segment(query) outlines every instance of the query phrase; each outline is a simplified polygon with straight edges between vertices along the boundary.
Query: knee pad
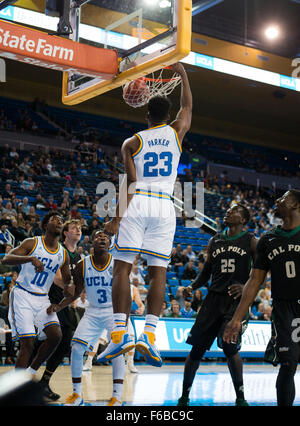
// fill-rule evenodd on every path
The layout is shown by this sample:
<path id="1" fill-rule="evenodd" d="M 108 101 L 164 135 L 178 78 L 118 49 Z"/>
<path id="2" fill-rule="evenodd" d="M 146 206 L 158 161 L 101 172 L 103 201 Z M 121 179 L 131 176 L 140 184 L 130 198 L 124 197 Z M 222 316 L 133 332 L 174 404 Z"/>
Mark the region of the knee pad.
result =
<path id="1" fill-rule="evenodd" d="M 190 358 L 194 361 L 200 361 L 205 353 L 207 349 L 200 346 L 193 346 L 191 351 L 190 354 Z"/>

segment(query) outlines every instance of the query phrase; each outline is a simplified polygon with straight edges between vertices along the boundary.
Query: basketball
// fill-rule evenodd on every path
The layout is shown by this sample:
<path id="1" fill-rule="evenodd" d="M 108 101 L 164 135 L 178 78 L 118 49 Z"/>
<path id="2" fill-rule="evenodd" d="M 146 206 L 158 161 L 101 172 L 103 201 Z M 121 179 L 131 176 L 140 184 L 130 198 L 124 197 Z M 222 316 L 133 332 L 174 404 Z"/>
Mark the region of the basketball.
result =
<path id="1" fill-rule="evenodd" d="M 148 86 L 143 76 L 126 84 L 123 88 L 123 97 L 126 103 L 132 107 L 136 108 L 145 105 L 148 101 L 150 97 L 150 91 Z"/>

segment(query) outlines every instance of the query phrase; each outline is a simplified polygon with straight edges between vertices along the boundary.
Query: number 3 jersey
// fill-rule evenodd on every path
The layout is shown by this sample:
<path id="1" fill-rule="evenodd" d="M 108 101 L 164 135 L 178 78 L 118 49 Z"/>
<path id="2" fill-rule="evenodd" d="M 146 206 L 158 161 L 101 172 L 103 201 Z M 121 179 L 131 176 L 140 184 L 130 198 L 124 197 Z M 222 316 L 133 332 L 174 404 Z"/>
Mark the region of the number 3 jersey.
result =
<path id="1" fill-rule="evenodd" d="M 300 300 L 300 283 L 299 279 L 300 275 L 300 226 L 290 231 L 286 231 L 279 226 L 262 236 L 258 243 L 256 251 L 256 258 L 254 264 L 254 268 L 271 272 L 271 290 L 273 299 L 284 300 Z"/>
<path id="2" fill-rule="evenodd" d="M 40 272 L 36 272 L 32 263 L 26 263 L 22 265 L 17 281 L 16 285 L 34 294 L 47 294 L 53 282 L 57 270 L 64 264 L 66 253 L 61 244 L 57 243 L 57 249 L 52 252 L 46 247 L 43 236 L 35 237 L 35 244 L 33 250 L 27 255 L 29 256 L 38 258 L 44 265 L 44 271 Z"/>
<path id="3" fill-rule="evenodd" d="M 251 242 L 254 237 L 252 233 L 245 231 L 233 237 L 229 237 L 225 231 L 217 234 L 212 238 L 210 252 L 211 276 L 211 281 L 210 290 L 216 292 L 228 292 L 228 287 L 235 283 L 245 284 L 247 282 L 252 264 Z"/>
<path id="4" fill-rule="evenodd" d="M 112 307 L 112 290 L 113 268 L 113 259 L 110 253 L 109 258 L 107 263 L 102 269 L 96 268 L 92 255 L 88 256 L 83 259 L 83 274 L 86 293 L 88 302 L 90 306 L 95 307 Z"/>

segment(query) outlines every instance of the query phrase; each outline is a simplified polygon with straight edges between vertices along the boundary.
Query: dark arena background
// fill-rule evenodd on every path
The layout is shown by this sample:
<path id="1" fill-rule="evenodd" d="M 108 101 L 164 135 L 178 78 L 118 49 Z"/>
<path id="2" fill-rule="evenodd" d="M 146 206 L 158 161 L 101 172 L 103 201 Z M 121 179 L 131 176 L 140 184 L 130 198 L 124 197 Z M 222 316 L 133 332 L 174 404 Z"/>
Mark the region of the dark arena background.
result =
<path id="1" fill-rule="evenodd" d="M 291 189 L 300 190 L 300 0 L 194 0 L 185 4 L 191 5 L 191 31 L 190 50 L 179 59 L 187 73 L 193 96 L 192 124 L 184 139 L 177 177 L 179 192 L 173 192 L 177 215 L 176 230 L 165 284 L 165 301 L 157 327 L 156 344 L 163 359 L 162 368 L 151 367 L 136 350 L 133 367 L 127 364 L 122 394 L 122 406 L 176 406 L 181 394 L 185 361 L 191 349 L 186 340 L 210 288 L 210 280 L 194 294 L 191 304 L 182 293 L 201 272 L 206 261 L 208 241 L 217 233 L 225 231 L 224 216 L 229 208 L 241 203 L 250 210 L 250 219 L 244 229 L 259 239 L 282 223 L 274 213 L 275 202 Z M 168 7 L 173 20 L 175 3 L 180 8 L 181 0 L 76 1 L 0 1 L 0 259 L 27 238 L 43 236 L 42 219 L 49 211 L 56 210 L 65 220 L 79 219 L 83 234 L 77 248 L 81 258 L 92 254 L 91 233 L 108 220 L 113 210 L 108 210 L 106 215 L 99 215 L 99 201 L 107 195 L 106 182 L 114 185 L 116 193 L 109 207 L 115 208 L 118 196 L 120 175 L 125 172 L 120 148 L 124 140 L 147 128 L 147 105 L 132 109 L 122 98 L 123 84 L 146 74 L 137 69 L 137 73 L 100 94 L 70 103 L 63 87 L 80 90 L 97 78 L 118 81 L 120 70 L 114 71 L 113 59 L 104 57 L 100 65 L 110 65 L 110 71 L 84 73 L 83 62 L 91 60 L 97 49 L 116 53 L 116 67 L 122 62 L 134 71 L 137 66 L 129 51 L 117 44 L 128 36 L 135 39 L 141 29 L 143 42 L 147 41 L 150 47 L 161 40 L 161 34 L 171 26 L 164 14 Z M 72 391 L 70 346 L 50 381 L 51 390 L 60 396 L 55 401 L 43 397 L 39 384 L 45 368 L 44 362 L 33 381 L 24 370 L 14 368 L 20 344 L 12 339 L 11 325 L 8 319 L 9 296 L 17 282 L 21 266 L 0 264 L 0 406 L 35 405 L 62 406 Z M 271 337 L 271 321 L 273 305 L 271 276 L 269 271 L 249 310 L 249 324 L 242 337 L 240 355 L 243 361 L 244 394 L 249 406 L 277 406 L 276 383 L 279 366 L 266 361 L 265 351 Z M 203 356 L 189 395 L 191 409 L 198 406 L 235 406 L 236 396 L 224 354 L 215 341 Z M 82 52 L 75 72 L 70 72 L 52 55 L 52 62 L 33 54 L 33 44 L 26 42 L 28 57 L 24 56 L 21 41 L 13 38 L 13 25 L 54 38 L 81 45 Z M 106 406 L 111 397 L 113 386 L 111 363 L 99 364 L 95 358 L 82 374 L 84 406 Z M 136 304 L 132 305 L 131 318 L 136 338 L 142 332 L 146 314 L 149 279 L 145 259 L 139 254 L 131 273 L 131 283 L 138 288 L 145 309 L 141 312 Z M 67 308 L 74 314 L 73 333 L 87 305 L 83 296 Z M 105 10 L 107 24 L 120 20 L 120 28 L 107 26 L 105 42 L 92 37 L 101 27 Z M 180 84 L 168 96 L 172 103 L 171 121 L 175 119 L 180 103 Z M 80 21 L 91 29 L 76 35 L 79 25 L 69 7 L 80 9 Z M 293 405 L 300 405 L 299 366 L 294 378 L 296 391 Z M 142 62 L 149 54 L 146 46 L 134 52 Z M 171 65 L 168 57 L 160 66 L 155 63 L 149 73 Z M 106 334 L 100 342 L 98 355 L 108 343 Z M 140 9 L 147 24 L 139 23 Z M 172 35 L 181 29 L 176 23 Z"/>

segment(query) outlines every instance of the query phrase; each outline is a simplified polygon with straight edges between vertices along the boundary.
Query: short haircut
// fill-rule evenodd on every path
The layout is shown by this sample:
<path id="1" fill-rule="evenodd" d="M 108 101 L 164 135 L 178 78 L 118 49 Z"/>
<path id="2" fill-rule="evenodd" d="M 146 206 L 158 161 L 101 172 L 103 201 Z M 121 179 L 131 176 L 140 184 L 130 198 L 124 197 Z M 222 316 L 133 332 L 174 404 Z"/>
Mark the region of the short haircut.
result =
<path id="1" fill-rule="evenodd" d="M 100 232 L 104 232 L 104 228 L 100 226 L 98 226 L 100 227 L 94 230 L 93 231 L 91 235 L 91 240 L 93 240 L 96 234 L 96 233 Z"/>
<path id="2" fill-rule="evenodd" d="M 148 103 L 148 112 L 150 117 L 152 121 L 157 122 L 163 121 L 167 119 L 168 117 L 169 112 L 171 108 L 171 102 L 166 96 L 162 96 L 158 95 L 151 98 L 150 99 Z"/>
<path id="3" fill-rule="evenodd" d="M 51 217 L 56 216 L 60 216 L 61 218 L 61 215 L 57 212 L 55 211 L 51 211 L 49 212 L 43 217 L 41 225 L 42 225 L 42 228 L 45 232 L 46 228 L 46 227 Z"/>
<path id="4" fill-rule="evenodd" d="M 247 224 L 250 220 L 250 212 L 248 208 L 244 205 L 240 203 L 238 203 L 237 206 L 242 209 L 243 213 L 243 217 L 245 220 Z"/>
<path id="5" fill-rule="evenodd" d="M 290 192 L 288 193 L 292 194 L 292 195 L 297 203 L 300 205 L 300 190 L 294 189 L 292 189 L 288 191 Z"/>
<path id="6" fill-rule="evenodd" d="M 81 227 L 81 222 L 77 219 L 72 219 L 68 220 L 64 223 L 62 231 L 62 240 L 65 240 L 65 237 L 64 232 L 67 232 L 69 229 L 69 225 L 73 224 L 80 225 Z"/>

